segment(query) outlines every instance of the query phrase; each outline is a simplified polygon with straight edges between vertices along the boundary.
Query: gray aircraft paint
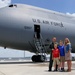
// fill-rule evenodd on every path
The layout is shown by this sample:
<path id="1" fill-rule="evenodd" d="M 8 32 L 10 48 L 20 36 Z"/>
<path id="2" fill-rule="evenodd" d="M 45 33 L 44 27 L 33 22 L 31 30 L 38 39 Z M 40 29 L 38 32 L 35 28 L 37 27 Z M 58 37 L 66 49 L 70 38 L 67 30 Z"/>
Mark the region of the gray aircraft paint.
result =
<path id="1" fill-rule="evenodd" d="M 41 30 L 41 34 L 43 38 L 43 41 L 46 41 L 46 39 L 50 39 L 50 42 L 51 40 L 54 36 L 57 37 L 57 41 L 62 40 L 64 40 L 67 36 L 71 41 L 73 50 L 72 48 L 72 52 L 75 52 L 74 50 L 75 46 L 74 42 L 75 40 L 75 18 L 71 16 L 68 16 L 68 15 L 53 11 L 49 10 L 36 7 L 22 4 L 16 4 L 16 6 L 10 7 L 5 7 L 0 9 L 0 46 L 5 47 L 12 48 L 20 50 L 25 50 L 36 53 L 38 51 L 35 48 L 33 40 L 34 40 L 34 24 L 39 25 L 40 25 Z"/>

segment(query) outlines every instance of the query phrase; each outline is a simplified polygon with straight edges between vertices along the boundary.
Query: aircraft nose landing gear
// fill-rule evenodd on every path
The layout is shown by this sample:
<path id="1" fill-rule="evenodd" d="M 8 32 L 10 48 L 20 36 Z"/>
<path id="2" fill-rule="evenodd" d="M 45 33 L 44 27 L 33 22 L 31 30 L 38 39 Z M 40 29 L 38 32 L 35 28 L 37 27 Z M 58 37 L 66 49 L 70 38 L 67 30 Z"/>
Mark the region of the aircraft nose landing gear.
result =
<path id="1" fill-rule="evenodd" d="M 42 55 L 33 55 L 31 59 L 32 59 L 33 62 L 45 62 L 46 60 L 46 56 Z"/>

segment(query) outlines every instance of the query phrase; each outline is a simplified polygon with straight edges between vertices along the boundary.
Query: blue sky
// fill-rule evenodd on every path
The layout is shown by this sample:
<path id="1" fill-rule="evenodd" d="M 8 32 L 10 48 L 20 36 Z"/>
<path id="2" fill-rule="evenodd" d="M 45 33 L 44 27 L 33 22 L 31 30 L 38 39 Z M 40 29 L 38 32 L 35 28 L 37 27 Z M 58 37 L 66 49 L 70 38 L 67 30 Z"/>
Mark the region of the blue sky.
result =
<path id="1" fill-rule="evenodd" d="M 75 0 L 12 0 L 12 3 L 20 3 L 27 4 L 35 6 L 44 8 L 57 11 L 65 13 L 67 12 L 71 13 L 75 13 Z"/>

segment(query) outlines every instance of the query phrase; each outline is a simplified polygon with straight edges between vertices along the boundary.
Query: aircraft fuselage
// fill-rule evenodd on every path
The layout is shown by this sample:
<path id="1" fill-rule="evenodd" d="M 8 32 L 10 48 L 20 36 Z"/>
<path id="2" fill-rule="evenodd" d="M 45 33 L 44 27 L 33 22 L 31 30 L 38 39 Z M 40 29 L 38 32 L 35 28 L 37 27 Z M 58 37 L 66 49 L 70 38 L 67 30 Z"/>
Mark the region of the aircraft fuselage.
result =
<path id="1" fill-rule="evenodd" d="M 67 15 L 65 14 L 60 13 L 52 11 L 51 11 L 44 9 L 31 6 L 19 4 L 14 5 L 16 6 L 11 7 L 7 7 L 0 9 L 0 46 L 4 47 L 17 49 L 21 50 L 25 50 L 36 53 L 37 51 L 34 44 L 34 40 L 35 26 L 37 27 L 38 25 L 40 28 L 40 33 L 42 36 L 44 42 L 48 40 L 51 42 L 52 38 L 55 37 L 56 37 L 58 42 L 60 41 L 58 40 L 63 40 L 67 37 L 71 40 L 72 46 L 72 52 L 75 52 L 74 47 L 75 49 L 75 24 L 74 26 L 75 22 L 75 18 Z"/>

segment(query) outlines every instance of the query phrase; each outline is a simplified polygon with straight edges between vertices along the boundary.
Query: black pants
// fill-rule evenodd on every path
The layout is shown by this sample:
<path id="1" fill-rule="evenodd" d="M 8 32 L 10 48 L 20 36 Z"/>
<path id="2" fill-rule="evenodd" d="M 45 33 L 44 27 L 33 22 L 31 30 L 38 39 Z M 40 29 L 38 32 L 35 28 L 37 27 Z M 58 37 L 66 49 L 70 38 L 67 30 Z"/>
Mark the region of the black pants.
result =
<path id="1" fill-rule="evenodd" d="M 50 56 L 49 67 L 49 71 L 53 70 L 52 69 L 53 64 L 52 55 Z M 56 72 L 58 68 L 58 65 L 56 65 L 56 70 L 55 68 Z"/>
<path id="2" fill-rule="evenodd" d="M 50 60 L 49 63 L 49 71 L 51 71 L 52 70 L 53 60 Z"/>

